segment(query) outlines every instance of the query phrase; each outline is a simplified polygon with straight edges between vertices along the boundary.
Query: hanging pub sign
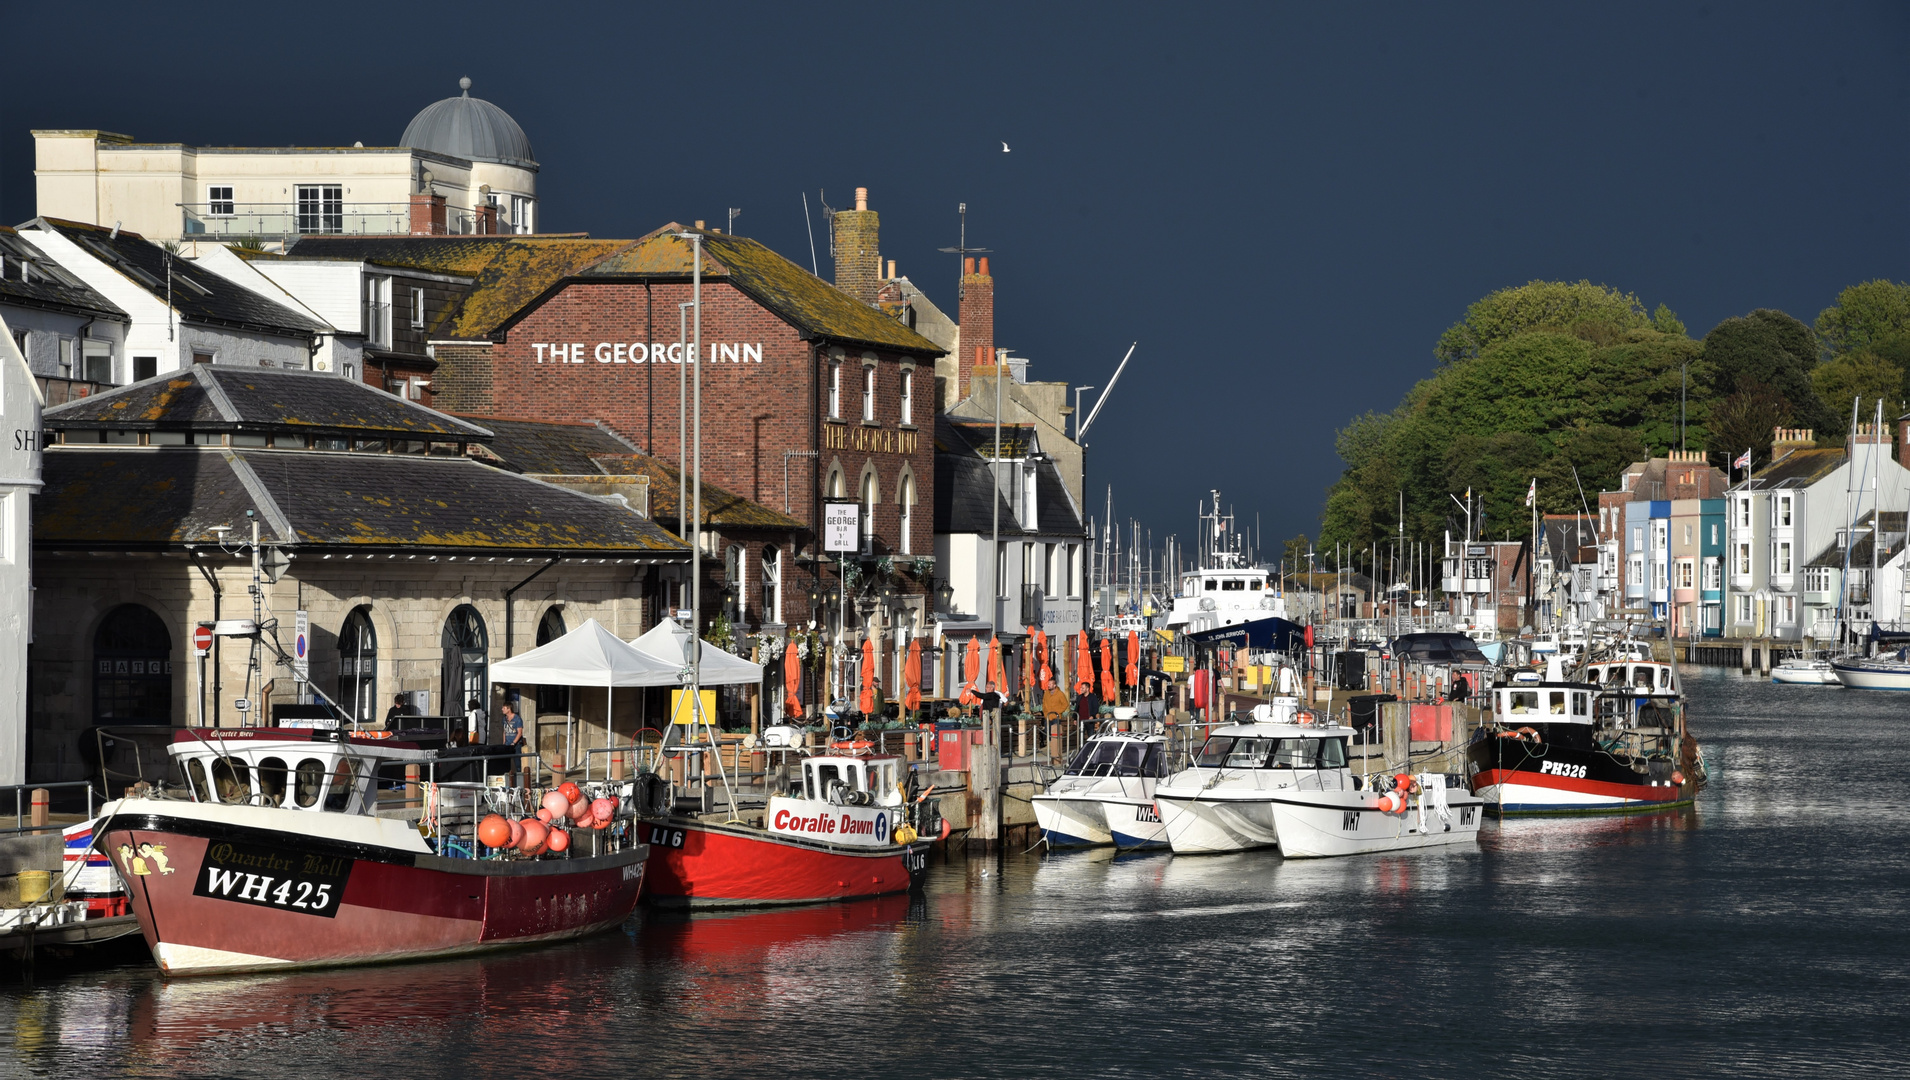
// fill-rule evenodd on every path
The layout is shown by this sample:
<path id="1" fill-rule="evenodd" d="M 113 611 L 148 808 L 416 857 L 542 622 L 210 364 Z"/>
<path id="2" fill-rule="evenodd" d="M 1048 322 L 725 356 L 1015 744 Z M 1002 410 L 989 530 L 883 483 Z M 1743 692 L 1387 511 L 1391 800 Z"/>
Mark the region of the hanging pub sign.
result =
<path id="1" fill-rule="evenodd" d="M 832 501 L 824 503 L 824 552 L 854 552 L 859 550 L 860 505 L 852 501 Z"/>

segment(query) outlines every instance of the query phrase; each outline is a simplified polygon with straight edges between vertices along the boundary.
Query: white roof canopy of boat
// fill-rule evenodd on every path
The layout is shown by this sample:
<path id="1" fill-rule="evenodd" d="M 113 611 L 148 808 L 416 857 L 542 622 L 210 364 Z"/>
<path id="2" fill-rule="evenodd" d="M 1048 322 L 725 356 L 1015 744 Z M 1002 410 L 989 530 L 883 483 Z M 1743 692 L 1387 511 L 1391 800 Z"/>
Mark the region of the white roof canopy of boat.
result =
<path id="1" fill-rule="evenodd" d="M 670 662 L 649 651 L 637 649 L 591 619 L 556 640 L 521 655 L 491 663 L 490 675 L 493 682 L 551 686 L 630 687 L 680 685 L 681 660 Z"/>
<path id="2" fill-rule="evenodd" d="M 702 686 L 755 684 L 762 682 L 764 667 L 724 651 L 707 641 L 701 641 L 700 682 Z M 690 635 L 688 629 L 674 620 L 665 619 L 633 642 L 632 646 L 647 656 L 672 665 L 673 672 L 686 670 L 688 656 L 686 643 Z M 688 684 L 687 671 L 681 681 Z"/>

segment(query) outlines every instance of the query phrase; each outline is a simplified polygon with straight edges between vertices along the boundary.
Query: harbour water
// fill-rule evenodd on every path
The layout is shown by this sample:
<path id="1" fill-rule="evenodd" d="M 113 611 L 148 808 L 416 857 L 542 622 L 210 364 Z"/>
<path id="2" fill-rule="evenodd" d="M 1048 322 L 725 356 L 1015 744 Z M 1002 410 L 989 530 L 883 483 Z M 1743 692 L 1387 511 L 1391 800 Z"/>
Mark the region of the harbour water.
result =
<path id="1" fill-rule="evenodd" d="M 1901 1032 L 1910 1029 L 1910 868 L 1904 814 L 1910 780 L 1910 697 L 1779 685 L 1714 669 L 1686 669 L 1693 728 L 1704 744 L 1713 779 L 1694 808 L 1646 817 L 1488 822 L 1478 849 L 1290 863 L 1271 853 L 1202 857 L 1014 854 L 935 865 L 926 897 L 723 916 L 642 913 L 618 934 L 552 948 L 427 965 L 167 982 L 139 963 L 64 974 L 51 961 L 0 989 L 0 1073 L 54 1076 L 617 1076 L 772 1077 L 1419 1076 L 1472 1077 L 1891 1075 L 1905 1071 Z"/>

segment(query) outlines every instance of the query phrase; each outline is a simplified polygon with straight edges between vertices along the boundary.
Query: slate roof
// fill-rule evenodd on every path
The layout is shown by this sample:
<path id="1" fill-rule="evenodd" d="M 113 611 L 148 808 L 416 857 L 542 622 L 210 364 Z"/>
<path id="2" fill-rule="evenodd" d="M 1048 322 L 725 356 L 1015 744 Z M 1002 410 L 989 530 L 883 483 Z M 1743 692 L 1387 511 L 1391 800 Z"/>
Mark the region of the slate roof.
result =
<path id="1" fill-rule="evenodd" d="M 454 442 L 485 442 L 492 436 L 488 430 L 357 381 L 329 373 L 210 364 L 169 373 L 46 409 L 42 422 L 51 430 L 186 430 L 212 432 L 289 433 Z"/>
<path id="2" fill-rule="evenodd" d="M 651 522 L 619 506 L 463 458 L 189 447 L 51 448 L 44 456 L 45 489 L 34 501 L 34 543 L 47 548 L 156 550 L 216 541 L 215 524 L 241 528 L 246 509 L 258 511 L 264 537 L 281 543 L 358 550 L 500 555 L 579 555 L 687 558 L 688 546 Z"/>
<path id="3" fill-rule="evenodd" d="M 1845 462 L 1846 454 L 1843 448 L 1796 449 L 1757 472 L 1746 484 L 1757 490 L 1807 487 L 1831 473 Z"/>
<path id="4" fill-rule="evenodd" d="M 1906 512 L 1900 511 L 1885 511 L 1882 515 L 1882 532 L 1883 548 L 1875 557 L 1879 565 L 1889 561 L 1902 549 L 1905 539 Z M 1852 547 L 1849 562 L 1855 568 L 1867 570 L 1872 561 L 1875 535 L 1868 527 L 1875 515 L 1874 511 L 1865 513 L 1856 524 L 1865 530 Z M 1812 568 L 1825 567 L 1841 569 L 1845 563 L 1841 535 L 1805 565 Z"/>
<path id="5" fill-rule="evenodd" d="M 992 424 L 987 426 L 984 443 L 979 447 L 967 441 L 968 429 L 978 425 L 959 425 L 942 416 L 937 418 L 935 446 L 935 528 L 938 533 L 989 533 L 994 525 L 994 475 L 982 450 L 992 445 Z M 1036 522 L 1022 522 L 1005 487 L 1000 502 L 1000 525 L 1003 532 L 1024 535 L 1080 536 L 1085 529 L 1054 461 L 1042 459 L 1036 466 Z M 1009 444 L 1009 426 L 1003 425 L 1003 444 Z"/>
<path id="6" fill-rule="evenodd" d="M 485 446 L 502 467 L 521 473 L 556 475 L 602 475 L 604 471 L 593 458 L 602 455 L 626 455 L 636 452 L 635 447 L 607 430 L 591 423 L 535 421 L 459 413 L 460 420 L 481 425 L 493 435 Z"/>
<path id="7" fill-rule="evenodd" d="M 230 327 L 280 336 L 305 337 L 331 328 L 326 324 L 277 303 L 181 257 L 168 259 L 166 251 L 136 233 L 120 230 L 116 238 L 109 228 L 43 217 L 29 223 L 28 229 L 42 228 L 58 233 L 164 302 L 168 299 L 168 274 L 171 282 L 170 303 L 183 319 L 197 323 Z"/>
<path id="8" fill-rule="evenodd" d="M 128 314 L 50 259 L 14 228 L 0 226 L 0 303 L 45 309 L 85 316 L 98 316 L 125 322 Z"/>
<path id="9" fill-rule="evenodd" d="M 618 455 L 600 455 L 593 458 L 603 473 L 613 475 L 646 475 L 650 477 L 649 493 L 652 518 L 678 524 L 683 520 L 677 497 L 680 472 L 674 464 L 653 456 L 639 453 L 626 453 Z M 794 518 L 705 481 L 702 486 L 703 524 L 707 526 L 783 531 L 806 530 L 808 526 Z"/>
<path id="10" fill-rule="evenodd" d="M 602 261 L 577 276 L 582 280 L 663 278 L 677 281 L 690 275 L 694 266 L 690 244 L 677 234 L 697 231 L 703 238 L 705 279 L 726 281 L 813 339 L 895 350 L 930 357 L 942 355 L 945 350 L 895 318 L 853 298 L 753 239 L 703 230 L 688 230 L 673 222 L 637 241 L 630 249 Z"/>

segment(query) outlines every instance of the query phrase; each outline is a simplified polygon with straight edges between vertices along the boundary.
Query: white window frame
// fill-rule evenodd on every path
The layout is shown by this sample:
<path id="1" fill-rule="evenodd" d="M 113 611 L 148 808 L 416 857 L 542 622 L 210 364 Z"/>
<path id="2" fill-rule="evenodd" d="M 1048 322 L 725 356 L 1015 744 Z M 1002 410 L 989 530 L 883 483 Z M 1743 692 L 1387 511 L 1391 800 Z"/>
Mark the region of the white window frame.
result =
<path id="1" fill-rule="evenodd" d="M 1740 528 L 1749 529 L 1752 523 L 1752 499 L 1748 496 L 1738 499 L 1739 517 L 1738 524 Z"/>
<path id="2" fill-rule="evenodd" d="M 1061 545 L 1054 543 L 1047 543 L 1045 553 L 1044 596 L 1051 599 L 1058 598 L 1058 590 L 1061 583 L 1060 553 Z"/>
<path id="3" fill-rule="evenodd" d="M 874 423 L 876 419 L 876 367 L 870 363 L 863 366 L 862 391 L 862 405 L 861 420 L 865 423 Z"/>
<path id="4" fill-rule="evenodd" d="M 343 233 L 343 184 L 314 183 L 294 185 L 295 230 L 301 235 L 334 235 Z"/>
<path id="5" fill-rule="evenodd" d="M 829 364 L 828 403 L 828 419 L 841 419 L 841 373 L 842 363 L 840 359 L 832 359 Z"/>
<path id="6" fill-rule="evenodd" d="M 1793 498 L 1790 494 L 1777 495 L 1773 500 L 1774 526 L 1787 528 L 1793 526 Z"/>
<path id="7" fill-rule="evenodd" d="M 1719 590 L 1722 586 L 1722 575 L 1721 560 L 1717 557 L 1708 557 L 1703 560 L 1702 581 L 1702 588 L 1706 590 Z"/>
<path id="8" fill-rule="evenodd" d="M 913 507 L 916 500 L 916 487 L 913 474 L 904 472 L 897 484 L 899 520 L 899 553 L 904 555 L 913 554 L 912 544 Z"/>
<path id="9" fill-rule="evenodd" d="M 1793 564 L 1792 543 L 1788 541 L 1778 541 L 1774 546 L 1772 575 L 1785 576 L 1790 575 L 1793 571 Z"/>
<path id="10" fill-rule="evenodd" d="M 903 370 L 900 374 L 900 384 L 899 421 L 901 425 L 912 426 L 914 422 L 913 415 L 913 380 L 914 372 L 910 370 Z"/>
<path id="11" fill-rule="evenodd" d="M 425 306 L 424 289 L 413 286 L 410 290 L 411 296 L 411 308 L 410 325 L 414 328 L 422 328 L 425 323 Z"/>
<path id="12" fill-rule="evenodd" d="M 781 582 L 781 547 L 771 544 L 764 547 L 761 554 L 762 565 L 760 578 L 761 594 L 760 601 L 762 622 L 770 624 L 782 624 L 782 609 L 780 588 Z"/>
<path id="13" fill-rule="evenodd" d="M 231 217 L 236 215 L 236 203 L 234 197 L 234 186 L 229 184 L 208 185 L 206 189 L 206 217 Z"/>
<path id="14" fill-rule="evenodd" d="M 1740 576 L 1748 576 L 1753 573 L 1752 546 L 1749 541 L 1738 542 L 1737 549 L 1737 557 L 1735 573 Z"/>
<path id="15" fill-rule="evenodd" d="M 1679 558 L 1677 568 L 1677 587 L 1681 589 L 1690 589 L 1695 588 L 1695 571 L 1694 560 L 1690 558 Z"/>
<path id="16" fill-rule="evenodd" d="M 510 195 L 511 205 L 511 231 L 516 234 L 530 234 L 534 232 L 535 200 L 528 195 Z"/>
<path id="17" fill-rule="evenodd" d="M 1738 594 L 1735 598 L 1737 602 L 1735 621 L 1741 624 L 1751 623 L 1754 619 L 1755 614 L 1752 596 L 1747 594 Z"/>
<path id="18" fill-rule="evenodd" d="M 1068 590 L 1067 594 L 1069 598 L 1078 598 L 1082 596 L 1082 546 L 1077 543 L 1066 544 L 1066 556 L 1068 564 Z"/>

